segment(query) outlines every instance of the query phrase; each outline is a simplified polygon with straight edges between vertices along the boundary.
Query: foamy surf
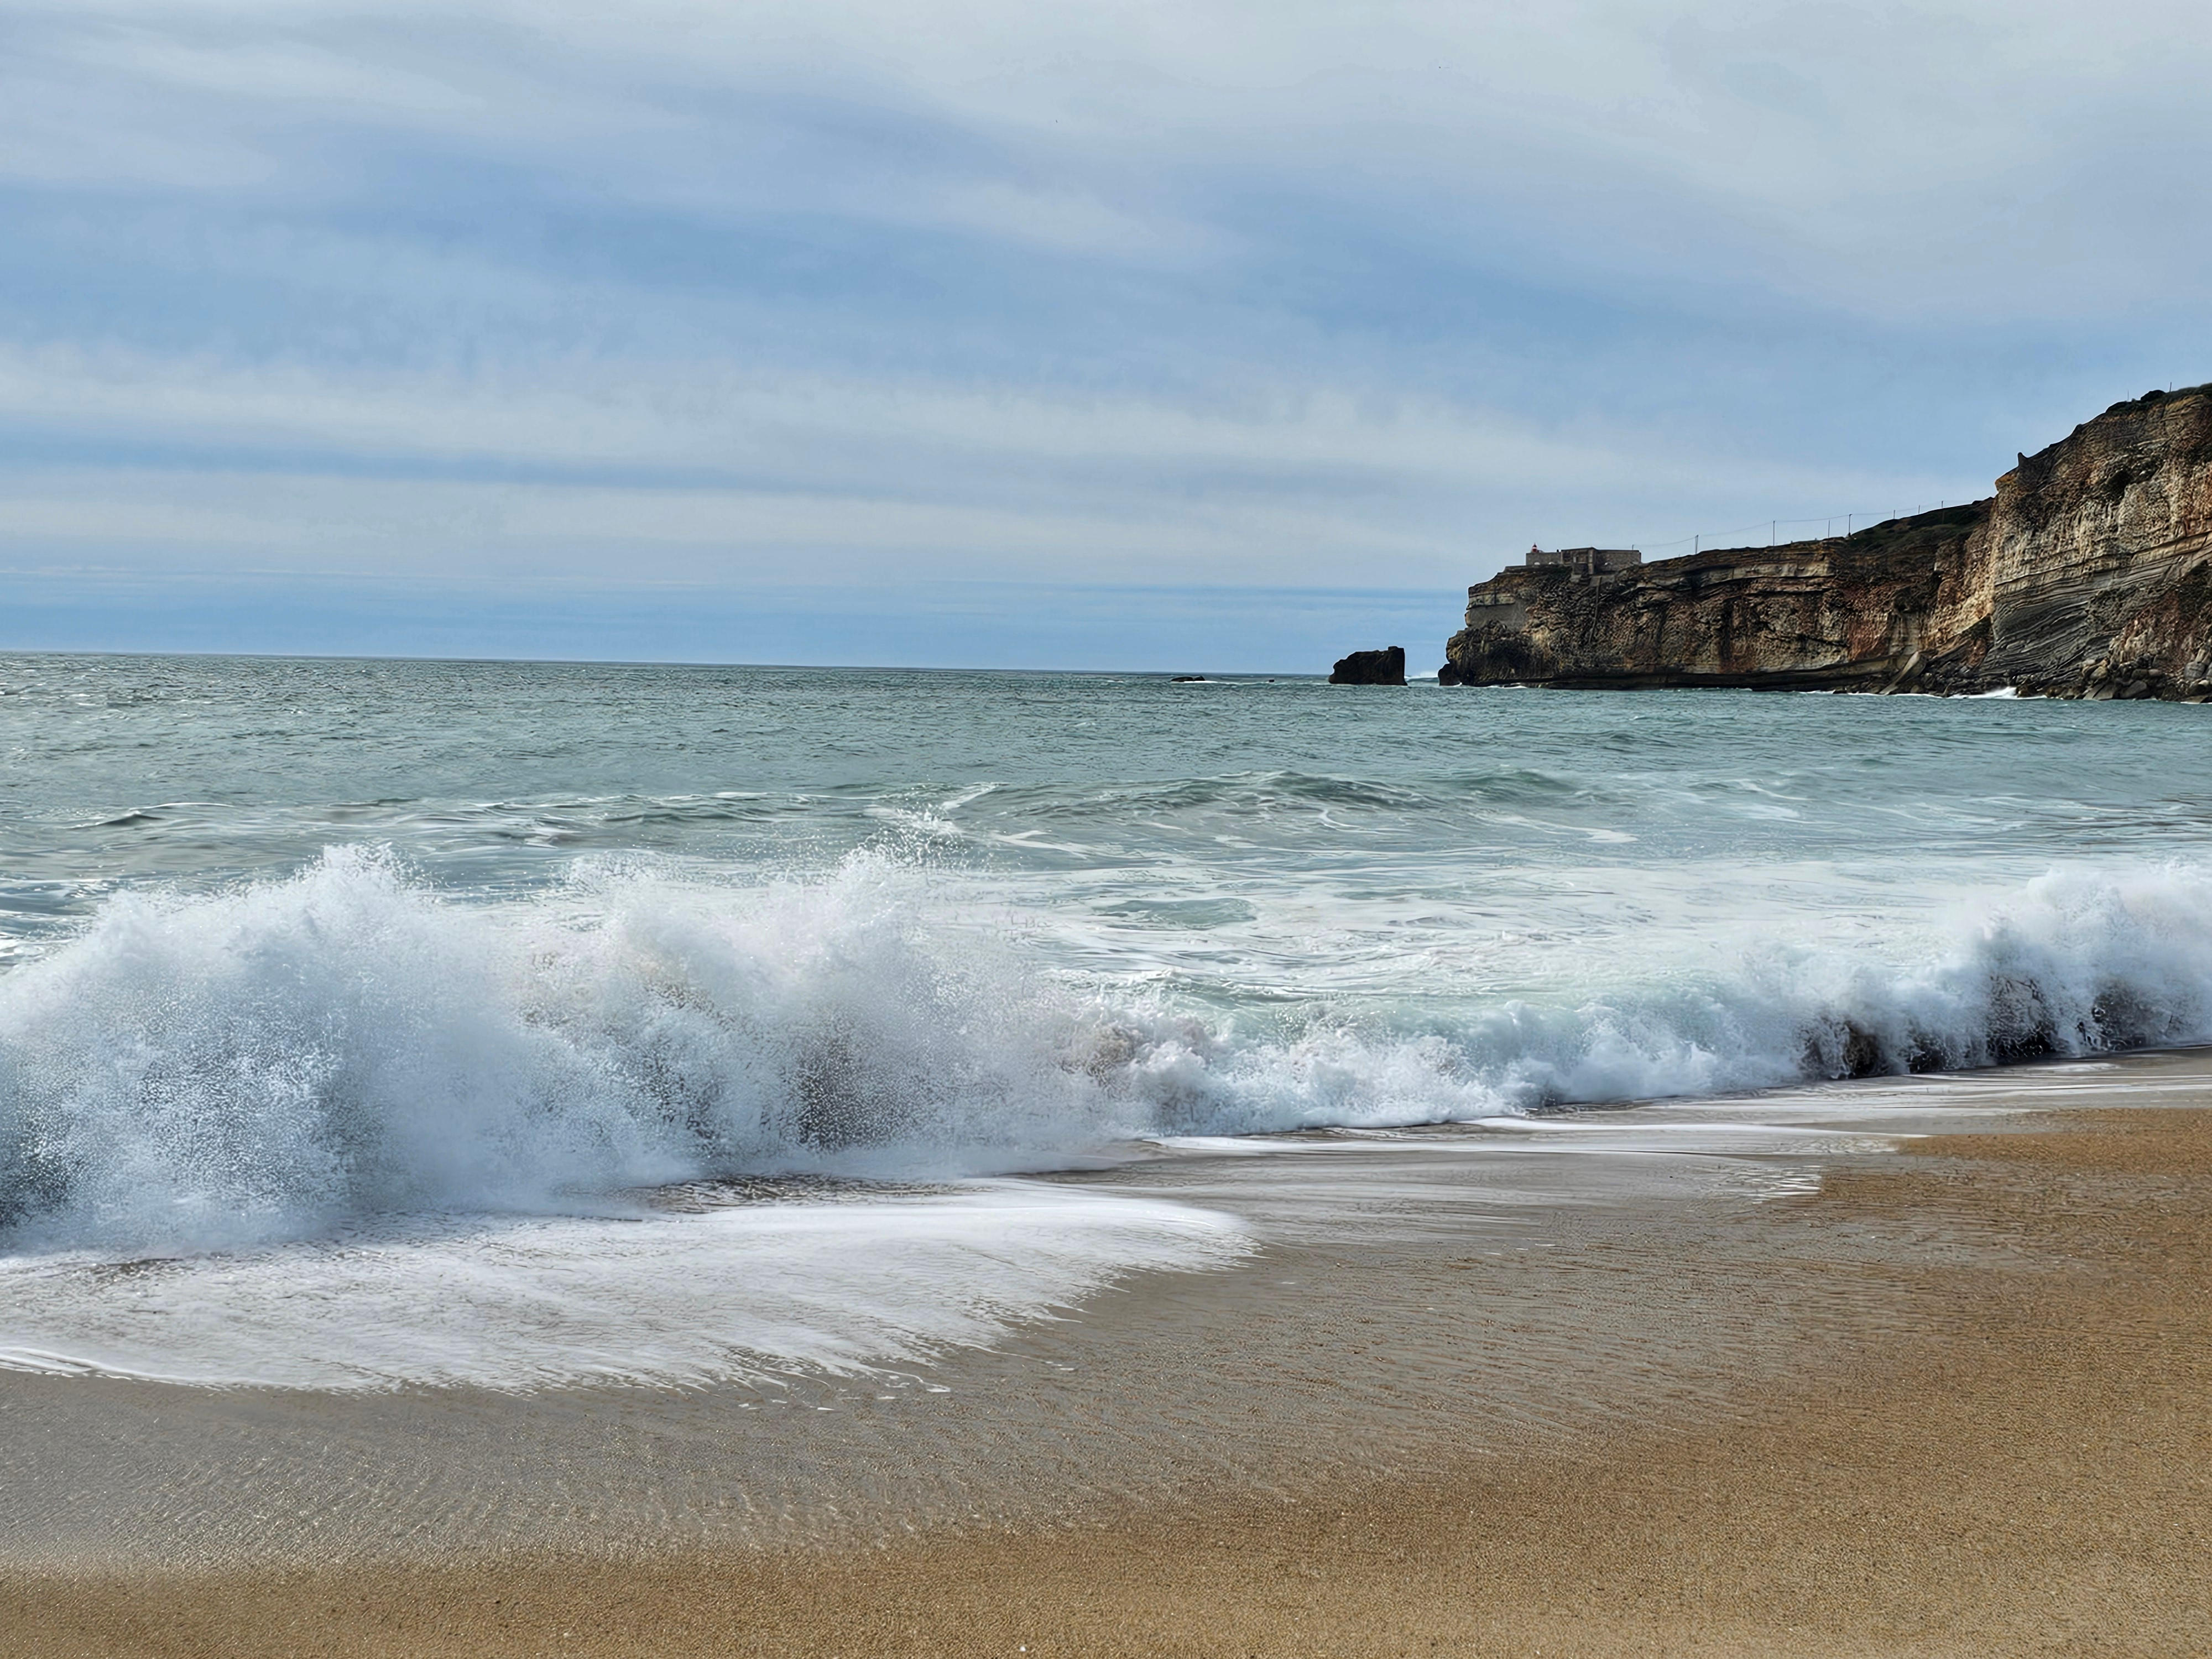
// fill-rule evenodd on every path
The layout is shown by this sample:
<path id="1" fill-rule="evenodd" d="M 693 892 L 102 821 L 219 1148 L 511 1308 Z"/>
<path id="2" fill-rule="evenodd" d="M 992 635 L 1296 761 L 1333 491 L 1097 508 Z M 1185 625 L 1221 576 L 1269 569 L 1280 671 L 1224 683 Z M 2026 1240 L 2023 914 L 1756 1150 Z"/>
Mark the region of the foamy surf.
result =
<path id="1" fill-rule="evenodd" d="M 694 1193 L 684 1214 L 644 1209 L 622 1218 L 417 1217 L 351 1228 L 315 1242 L 118 1262 L 77 1254 L 0 1257 L 0 1367 L 66 1375 L 104 1375 L 200 1386 L 257 1386 L 349 1391 L 422 1384 L 516 1390 L 608 1384 L 685 1387 L 731 1380 L 767 1383 L 797 1367 L 846 1375 L 923 1360 L 953 1346 L 988 1346 L 1012 1325 L 1047 1317 L 1135 1273 L 1204 1270 L 1229 1264 L 1249 1249 L 1245 1229 L 1231 1217 L 1198 1206 L 1015 1182 L 990 1182 L 937 1193 L 738 1202 Z"/>
<path id="2" fill-rule="evenodd" d="M 931 873 L 860 855 L 822 879 L 746 884 L 599 872 L 524 902 L 486 906 L 447 900 L 379 852 L 337 849 L 299 877 L 209 896 L 111 900 L 81 937 L 0 977 L 0 1216 L 11 1249 L 123 1254 L 236 1249 L 406 1214 L 578 1215 L 624 1190 L 688 1181 L 805 1174 L 912 1182 L 1060 1167 L 1131 1138 L 1474 1121 L 1551 1105 L 1708 1094 L 1820 1078 L 1960 1067 L 2212 1038 L 2212 880 L 2190 866 L 2059 872 L 1938 918 L 1904 938 L 1799 941 L 1744 937 L 1732 949 L 1595 971 L 1580 994 L 1502 998 L 1453 988 L 1397 1000 L 1280 992 L 1227 1009 L 1210 986 L 1054 969 L 1047 939 L 977 926 L 972 885 L 940 894 Z"/>

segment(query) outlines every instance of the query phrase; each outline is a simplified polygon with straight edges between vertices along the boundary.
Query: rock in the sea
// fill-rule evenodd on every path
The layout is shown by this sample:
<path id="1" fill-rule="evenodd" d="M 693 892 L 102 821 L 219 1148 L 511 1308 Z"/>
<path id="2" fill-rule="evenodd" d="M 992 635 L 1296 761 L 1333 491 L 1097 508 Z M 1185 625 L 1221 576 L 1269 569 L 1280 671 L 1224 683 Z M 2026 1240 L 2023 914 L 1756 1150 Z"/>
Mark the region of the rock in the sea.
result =
<path id="1" fill-rule="evenodd" d="M 1998 478 L 1993 499 L 1887 521 L 1846 537 L 1772 547 L 1723 550 L 1602 573 L 1551 562 L 1509 569 L 1469 590 L 1465 629 L 1449 641 L 1443 684 L 1618 687 L 1697 686 L 1971 693 L 2010 686 L 2027 694 L 2105 701 L 2212 697 L 2212 386 L 2119 403 Z"/>
<path id="2" fill-rule="evenodd" d="M 1353 652 L 1335 663 L 1329 681 L 1331 684 L 1406 685 L 1406 654 L 1403 647 L 1395 646 L 1385 649 Z"/>

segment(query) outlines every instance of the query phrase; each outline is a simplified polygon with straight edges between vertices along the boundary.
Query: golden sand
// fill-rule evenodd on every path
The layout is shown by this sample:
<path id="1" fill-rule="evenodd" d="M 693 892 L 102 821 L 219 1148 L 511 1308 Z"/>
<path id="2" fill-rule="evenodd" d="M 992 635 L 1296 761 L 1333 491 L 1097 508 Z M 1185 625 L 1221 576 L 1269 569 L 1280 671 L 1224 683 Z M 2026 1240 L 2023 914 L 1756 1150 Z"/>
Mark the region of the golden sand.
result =
<path id="1" fill-rule="evenodd" d="M 1052 1522 L 926 1528 L 908 1542 L 588 1555 L 509 1549 L 435 1563 L 395 1560 L 316 1567 L 0 1569 L 0 1650 L 12 1655 L 862 1655 L 2199 1654 L 2212 1650 L 2212 1113 L 2197 1107 L 2051 1115 L 2032 1131 L 1923 1140 L 1909 1157 L 1842 1162 L 1816 1193 L 1761 1205 L 1756 1224 L 1798 1241 L 1798 1273 L 1832 1279 L 1839 1307 L 1893 1306 L 1813 1366 L 1742 1375 L 1724 1410 L 1695 1407 L 1643 1422 L 1616 1413 L 1501 1448 L 1492 1437 L 1457 1453 L 1446 1436 L 1411 1473 L 1334 1472 L 1317 1485 L 1200 1480 L 1172 1504 L 1086 1500 Z M 1124 1425 L 1130 1436 L 1172 1441 L 1173 1423 Z M 1826 1250 L 1820 1241 L 1850 1237 L 1897 1247 Z M 1237 1341 L 1234 1320 L 1215 1322 L 1224 1352 Z M 1699 1294 L 1741 1295 L 1735 1280 Z"/>

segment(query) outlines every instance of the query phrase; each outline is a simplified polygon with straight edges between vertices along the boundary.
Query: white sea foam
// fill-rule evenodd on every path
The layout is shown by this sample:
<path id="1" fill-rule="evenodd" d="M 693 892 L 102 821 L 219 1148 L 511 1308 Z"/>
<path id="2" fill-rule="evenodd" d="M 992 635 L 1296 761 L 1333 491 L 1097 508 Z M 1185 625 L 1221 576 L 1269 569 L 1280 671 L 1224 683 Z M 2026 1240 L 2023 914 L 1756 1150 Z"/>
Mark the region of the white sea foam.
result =
<path id="1" fill-rule="evenodd" d="M 1013 1322 L 1045 1317 L 1133 1272 L 1206 1269 L 1233 1261 L 1248 1248 L 1243 1227 L 1228 1216 L 1187 1205 L 1000 1180 L 943 1193 L 705 1206 L 694 1213 L 592 1218 L 421 1217 L 350 1229 L 331 1239 L 118 1264 L 77 1254 L 0 1259 L 0 1367 L 67 1374 L 106 1374 L 193 1384 L 357 1389 L 418 1384 L 520 1389 L 611 1382 L 682 1386 L 726 1379 L 769 1380 L 796 1365 L 846 1375 L 994 1339 Z"/>
<path id="2" fill-rule="evenodd" d="M 1474 1120 L 1546 1104 L 1698 1094 L 1850 1073 L 1952 1066 L 2212 1038 L 2212 878 L 2184 866 L 2051 874 L 1904 939 L 1799 945 L 1753 939 L 1725 963 L 1609 977 L 1583 996 L 1351 1006 L 1336 998 L 1226 1010 L 1152 987 L 1054 975 L 891 862 L 862 856 L 823 880 L 744 888 L 647 875 L 586 877 L 551 895 L 505 906 L 447 902 L 375 853 L 337 851 L 298 878 L 198 899 L 118 898 L 80 938 L 0 979 L 0 1235 L 15 1252 L 211 1250 L 320 1235 L 369 1219 L 416 1214 L 579 1215 L 625 1190 L 696 1179 L 804 1172 L 927 1180 L 1054 1166 L 1131 1135 L 1257 1133 L 1304 1127 Z"/>

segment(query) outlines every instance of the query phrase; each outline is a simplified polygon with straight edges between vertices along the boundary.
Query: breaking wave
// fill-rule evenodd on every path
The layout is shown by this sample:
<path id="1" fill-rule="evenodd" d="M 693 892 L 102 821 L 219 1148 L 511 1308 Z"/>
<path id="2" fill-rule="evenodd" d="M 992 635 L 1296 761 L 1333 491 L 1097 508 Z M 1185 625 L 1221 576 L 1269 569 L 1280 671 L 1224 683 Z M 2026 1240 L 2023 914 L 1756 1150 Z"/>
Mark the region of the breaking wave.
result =
<path id="1" fill-rule="evenodd" d="M 1012 927 L 993 931 L 888 860 L 857 855 L 823 880 L 746 887 L 606 870 L 504 907 L 450 902 L 374 850 L 336 849 L 297 878 L 199 898 L 118 896 L 75 940 L 0 976 L 0 1225 L 11 1249 L 203 1249 L 309 1236 L 362 1218 L 433 1212 L 579 1213 L 639 1188 L 740 1175 L 821 1173 L 916 1179 L 1050 1168 L 1126 1137 L 1475 1119 L 1556 1104 L 1703 1093 L 1850 1074 L 1954 1067 L 2212 1038 L 2212 876 L 2183 866 L 2050 874 L 1916 939 L 1853 947 L 1751 942 L 1717 968 L 1660 973 L 1553 1001 L 1211 995 L 1050 971 Z"/>

